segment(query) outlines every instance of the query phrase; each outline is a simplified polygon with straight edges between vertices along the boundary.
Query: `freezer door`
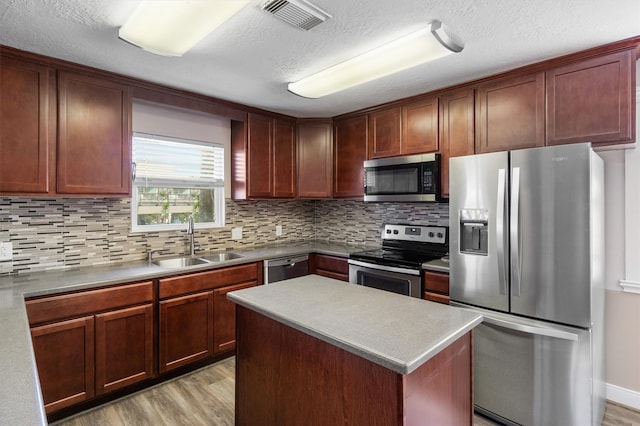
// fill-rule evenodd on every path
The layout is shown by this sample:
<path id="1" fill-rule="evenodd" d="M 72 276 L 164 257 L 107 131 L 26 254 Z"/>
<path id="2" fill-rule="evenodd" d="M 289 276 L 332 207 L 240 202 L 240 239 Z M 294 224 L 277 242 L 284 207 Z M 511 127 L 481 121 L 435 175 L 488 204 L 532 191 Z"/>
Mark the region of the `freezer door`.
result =
<path id="1" fill-rule="evenodd" d="M 591 351 L 591 335 L 589 330 L 522 325 L 485 319 L 484 323 L 474 329 L 474 402 L 477 410 L 506 424 L 537 426 L 558 425 L 573 426 L 601 425 L 604 408 L 604 396 L 597 391 L 598 384 L 593 382 Z"/>
<path id="2" fill-rule="evenodd" d="M 590 144 L 577 144 L 515 151 L 511 152 L 511 199 L 510 226 L 511 313 L 587 328 L 592 325 L 591 304 L 592 279 L 591 268 L 602 259 L 592 259 L 592 224 L 594 220 L 591 203 L 593 184 Z"/>
<path id="3" fill-rule="evenodd" d="M 502 311 L 509 311 L 508 270 L 508 156 L 507 151 L 478 155 L 450 158 L 450 296 L 452 300 Z"/>

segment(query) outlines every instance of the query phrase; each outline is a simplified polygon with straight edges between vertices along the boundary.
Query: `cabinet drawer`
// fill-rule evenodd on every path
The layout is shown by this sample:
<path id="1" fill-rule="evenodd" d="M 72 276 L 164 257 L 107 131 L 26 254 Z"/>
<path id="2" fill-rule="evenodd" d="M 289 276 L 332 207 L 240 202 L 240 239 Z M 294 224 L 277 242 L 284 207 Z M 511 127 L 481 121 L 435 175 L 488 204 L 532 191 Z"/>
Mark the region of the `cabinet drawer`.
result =
<path id="1" fill-rule="evenodd" d="M 30 325 L 61 320 L 99 312 L 116 308 L 134 305 L 153 301 L 153 281 L 145 282 L 99 289 L 28 300 L 25 302 Z"/>
<path id="2" fill-rule="evenodd" d="M 424 272 L 425 286 L 425 291 L 429 292 L 433 292 L 442 293 L 448 295 L 449 293 L 449 275 L 445 273 L 442 273 L 427 271 Z"/>
<path id="3" fill-rule="evenodd" d="M 252 263 L 250 264 L 242 265 L 186 275 L 163 279 L 160 280 L 160 286 L 159 295 L 160 299 L 182 295 L 233 284 L 248 282 L 254 282 L 260 285 L 261 276 L 259 277 L 261 270 L 258 263 Z"/>
<path id="4" fill-rule="evenodd" d="M 450 297 L 446 295 L 438 293 L 434 293 L 425 291 L 424 294 L 424 300 L 432 301 L 445 304 L 450 304 Z"/>
<path id="5" fill-rule="evenodd" d="M 316 268 L 341 274 L 348 274 L 348 264 L 347 259 L 339 257 L 324 255 L 316 255 Z"/>

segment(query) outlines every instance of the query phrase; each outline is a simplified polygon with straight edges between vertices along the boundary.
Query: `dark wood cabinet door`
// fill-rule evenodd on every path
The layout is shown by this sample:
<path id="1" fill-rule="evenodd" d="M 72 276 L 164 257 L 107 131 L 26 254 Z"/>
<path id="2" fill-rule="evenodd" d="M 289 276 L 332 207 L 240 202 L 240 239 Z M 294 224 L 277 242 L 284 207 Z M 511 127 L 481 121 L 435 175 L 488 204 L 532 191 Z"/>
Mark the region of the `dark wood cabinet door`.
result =
<path id="1" fill-rule="evenodd" d="M 346 258 L 321 254 L 314 254 L 316 253 L 310 255 L 310 273 L 315 274 L 348 282 L 349 278 L 348 267 L 348 262 Z"/>
<path id="2" fill-rule="evenodd" d="M 332 194 L 332 128 L 330 120 L 309 120 L 299 122 L 297 128 L 298 175 L 297 194 L 298 198 L 330 198 Z"/>
<path id="3" fill-rule="evenodd" d="M 363 164 L 367 157 L 367 116 L 359 116 L 334 122 L 334 163 L 333 196 L 337 198 L 364 197 L 364 171 Z"/>
<path id="4" fill-rule="evenodd" d="M 207 357 L 213 354 L 213 291 L 208 291 L 187 296 L 172 298 L 160 302 L 159 359 L 159 371 L 162 373 Z"/>
<path id="5" fill-rule="evenodd" d="M 236 305 L 233 301 L 228 300 L 226 296 L 229 292 L 251 287 L 256 286 L 255 282 L 250 282 L 219 288 L 214 290 L 214 308 L 213 339 L 214 353 L 219 353 L 231 350 L 235 348 L 236 336 Z"/>
<path id="6" fill-rule="evenodd" d="M 55 166 L 52 161 L 55 157 L 55 90 L 54 71 L 47 67 L 10 58 L 1 57 L 0 63 L 0 194 L 32 193 L 37 194 L 45 194 L 49 192 Z"/>
<path id="7" fill-rule="evenodd" d="M 295 127 L 294 123 L 282 120 L 274 120 L 273 150 L 274 154 L 274 159 L 273 170 L 274 174 L 273 183 L 273 195 L 277 198 L 294 198 L 296 194 L 296 154 Z"/>
<path id="8" fill-rule="evenodd" d="M 445 304 L 450 304 L 449 289 L 449 273 L 430 271 L 423 271 L 424 292 L 423 299 Z"/>
<path id="9" fill-rule="evenodd" d="M 434 152 L 438 151 L 438 97 L 430 97 L 402 106 L 402 132 L 403 130 L 401 149 L 402 154 L 416 154 Z"/>
<path id="10" fill-rule="evenodd" d="M 57 192 L 63 194 L 94 194 L 126 196 L 131 195 L 131 99 L 129 87 L 118 83 L 90 76 L 60 71 L 58 77 L 58 117 Z"/>
<path id="11" fill-rule="evenodd" d="M 633 49 L 586 60 L 550 70 L 546 74 L 547 113 L 546 120 L 546 145 L 554 145 L 581 142 L 591 142 L 604 145 L 614 143 L 635 141 L 634 125 L 635 115 L 634 88 L 635 58 Z"/>
<path id="12" fill-rule="evenodd" d="M 248 125 L 247 179 L 247 196 L 251 198 L 270 198 L 273 193 L 273 153 L 272 149 L 273 121 L 271 118 L 255 114 L 249 114 Z"/>
<path id="13" fill-rule="evenodd" d="M 441 184 L 443 197 L 448 197 L 449 193 L 449 158 L 459 156 L 474 154 L 474 89 L 465 89 L 445 94 L 440 97 L 440 149 L 442 157 L 441 160 Z"/>
<path id="14" fill-rule="evenodd" d="M 95 380 L 97 395 L 105 393 L 154 377 L 153 336 L 153 304 L 141 305 L 96 315 L 95 320 L 96 345 Z"/>
<path id="15" fill-rule="evenodd" d="M 482 153 L 544 146 L 545 137 L 544 133 L 545 89 L 543 71 L 535 74 L 489 82 L 481 85 L 477 88 L 476 110 L 476 153 Z"/>
<path id="16" fill-rule="evenodd" d="M 48 413 L 67 407 L 93 397 L 94 393 L 94 318 L 90 316 L 31 328 L 31 332 L 38 373 L 46 411 Z"/>
<path id="17" fill-rule="evenodd" d="M 368 136 L 368 159 L 396 156 L 401 153 L 401 107 L 396 107 L 373 112 L 369 114 L 368 123 L 369 127 Z"/>

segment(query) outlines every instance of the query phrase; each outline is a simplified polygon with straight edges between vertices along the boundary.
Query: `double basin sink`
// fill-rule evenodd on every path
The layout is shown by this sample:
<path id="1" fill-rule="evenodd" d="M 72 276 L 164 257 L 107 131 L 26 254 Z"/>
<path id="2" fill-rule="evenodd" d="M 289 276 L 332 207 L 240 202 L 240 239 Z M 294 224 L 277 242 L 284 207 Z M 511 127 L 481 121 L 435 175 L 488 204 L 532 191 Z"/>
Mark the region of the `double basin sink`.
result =
<path id="1" fill-rule="evenodd" d="M 167 268 L 181 268 L 205 264 L 218 263 L 235 259 L 241 258 L 244 256 L 230 252 L 225 252 L 223 253 L 213 253 L 201 256 L 187 256 L 153 260 L 151 263 L 160 267 Z"/>

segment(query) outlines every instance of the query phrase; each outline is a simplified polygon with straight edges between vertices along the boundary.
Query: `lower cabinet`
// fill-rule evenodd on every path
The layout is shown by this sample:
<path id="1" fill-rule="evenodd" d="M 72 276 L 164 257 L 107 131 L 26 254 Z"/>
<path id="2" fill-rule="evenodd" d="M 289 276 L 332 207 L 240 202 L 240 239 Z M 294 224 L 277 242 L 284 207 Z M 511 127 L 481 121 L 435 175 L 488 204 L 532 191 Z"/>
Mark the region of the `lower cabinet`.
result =
<path id="1" fill-rule="evenodd" d="M 230 292 L 254 286 L 256 283 L 244 283 L 220 288 L 213 290 L 213 311 L 214 315 L 213 348 L 214 353 L 219 353 L 235 349 L 236 337 L 236 304 L 227 299 L 226 295 Z"/>
<path id="2" fill-rule="evenodd" d="M 153 352 L 153 282 L 140 283 L 29 300 L 26 302 L 39 378 L 47 414 L 83 401 L 150 378 L 155 376 Z"/>
<path id="3" fill-rule="evenodd" d="M 334 256 L 319 254 L 310 254 L 310 273 L 349 282 L 348 264 L 348 260 L 345 258 Z"/>
<path id="4" fill-rule="evenodd" d="M 90 316 L 41 326 L 32 328 L 31 331 L 41 389 L 47 413 L 87 400 L 95 395 L 94 376 L 94 362 L 95 358 L 94 339 L 94 317 Z"/>
<path id="5" fill-rule="evenodd" d="M 262 278 L 262 267 L 261 262 L 160 279 L 159 283 L 159 372 L 163 373 L 235 348 L 235 304 L 225 299 L 228 292 L 261 284 Z"/>
<path id="6" fill-rule="evenodd" d="M 425 287 L 423 299 L 441 303 L 448 304 L 450 303 L 449 290 L 449 274 L 447 273 L 430 271 L 423 271 L 423 279 Z"/>
<path id="7" fill-rule="evenodd" d="M 213 291 L 208 291 L 187 296 L 174 298 L 160 302 L 160 350 L 159 357 L 161 373 L 210 356 L 213 352 L 212 338 L 213 334 Z"/>
<path id="8" fill-rule="evenodd" d="M 100 289 L 28 299 L 26 305 L 39 378 L 47 415 L 66 416 L 69 410 L 61 410 L 128 386 L 144 381 L 183 366 L 234 350 L 236 341 L 236 305 L 225 297 L 229 292 L 262 284 L 262 262 L 258 262 L 207 271 L 164 278 L 154 281 L 116 285 Z"/>
<path id="9" fill-rule="evenodd" d="M 155 376 L 153 352 L 153 304 L 143 305 L 95 315 L 95 377 L 96 395 L 100 395 Z"/>

